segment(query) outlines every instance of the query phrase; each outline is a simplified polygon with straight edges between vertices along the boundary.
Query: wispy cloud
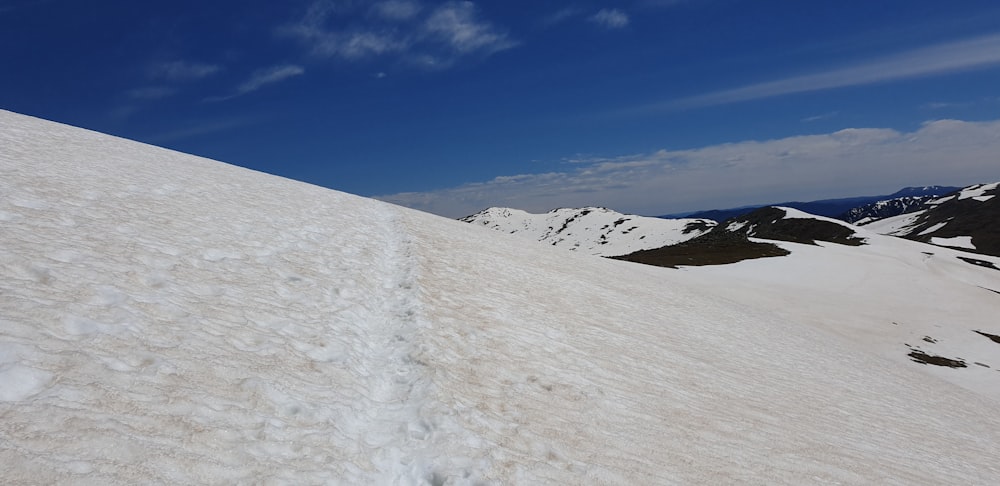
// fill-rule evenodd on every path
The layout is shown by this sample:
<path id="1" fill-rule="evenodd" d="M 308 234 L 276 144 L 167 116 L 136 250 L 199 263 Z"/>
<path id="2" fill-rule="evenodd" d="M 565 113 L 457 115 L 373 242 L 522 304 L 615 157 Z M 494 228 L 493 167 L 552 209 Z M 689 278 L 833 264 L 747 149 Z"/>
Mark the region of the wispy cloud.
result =
<path id="1" fill-rule="evenodd" d="M 674 110 L 726 104 L 800 93 L 889 82 L 982 69 L 1000 65 L 1000 35 L 990 35 L 916 49 L 893 55 L 816 73 L 786 78 L 734 88 L 643 107 L 637 110 Z"/>
<path id="2" fill-rule="evenodd" d="M 296 65 L 284 65 L 282 66 L 276 66 L 254 72 L 250 78 L 238 86 L 233 94 L 225 96 L 209 98 L 205 100 L 213 102 L 229 100 L 259 90 L 265 86 L 277 83 L 293 77 L 302 75 L 305 71 L 303 67 Z"/>
<path id="3" fill-rule="evenodd" d="M 958 185 L 999 180 L 995 155 L 1000 152 L 1000 121 L 976 122 L 941 120 L 927 123 L 911 133 L 885 129 L 845 129 L 833 133 L 716 145 L 688 150 L 662 150 L 652 153 L 603 158 L 573 158 L 565 171 L 504 176 L 492 180 L 435 191 L 385 195 L 379 199 L 450 217 L 464 216 L 490 206 L 508 206 L 537 212 L 559 207 L 598 205 L 640 214 L 654 214 L 772 202 L 893 192 L 901 186 L 939 184 Z"/>
<path id="4" fill-rule="evenodd" d="M 350 3 L 334 3 L 322 0 L 314 3 L 299 21 L 279 28 L 278 35 L 298 40 L 312 55 L 352 61 L 364 61 L 379 58 L 385 58 L 427 68 L 443 68 L 451 65 L 460 58 L 472 55 L 486 56 L 517 45 L 507 32 L 487 20 L 481 18 L 474 3 L 467 1 L 449 1 L 431 8 L 410 0 L 387 0 L 367 7 L 372 15 L 352 16 L 360 7 Z M 351 23 L 342 22 L 351 15 Z"/>
<path id="5" fill-rule="evenodd" d="M 222 71 L 222 67 L 217 65 L 202 63 L 184 61 L 180 61 L 161 62 L 150 65 L 148 69 L 148 74 L 150 78 L 157 79 L 162 79 L 170 81 L 190 81 L 204 78 L 218 73 Z"/>
<path id="6" fill-rule="evenodd" d="M 418 2 L 405 0 L 387 0 L 376 3 L 372 8 L 373 12 L 380 17 L 387 20 L 402 22 L 412 19 L 419 13 L 422 7 Z"/>
<path id="7" fill-rule="evenodd" d="M 800 120 L 801 121 L 807 123 L 819 121 L 828 119 L 836 117 L 839 113 L 837 110 L 832 112 L 824 113 L 822 114 L 805 117 Z"/>
<path id="8" fill-rule="evenodd" d="M 463 53 L 479 51 L 491 53 L 511 47 L 515 44 L 509 39 L 506 33 L 500 31 L 490 23 L 478 19 L 475 5 L 471 2 L 463 1 L 459 2 L 449 2 L 442 5 L 434 11 L 426 21 L 424 27 L 426 32 L 432 36 L 440 39 L 457 51 Z"/>
<path id="9" fill-rule="evenodd" d="M 604 28 L 612 29 L 625 28 L 629 23 L 629 18 L 627 14 L 618 9 L 602 9 L 588 18 Z"/>

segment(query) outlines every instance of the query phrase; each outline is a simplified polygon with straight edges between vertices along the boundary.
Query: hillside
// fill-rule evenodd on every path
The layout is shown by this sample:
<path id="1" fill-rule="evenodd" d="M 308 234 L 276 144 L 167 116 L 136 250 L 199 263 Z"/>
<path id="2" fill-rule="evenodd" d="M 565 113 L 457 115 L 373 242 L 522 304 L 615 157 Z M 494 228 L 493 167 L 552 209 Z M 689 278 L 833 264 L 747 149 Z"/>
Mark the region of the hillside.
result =
<path id="1" fill-rule="evenodd" d="M 228 165 L 0 110 L 0 324 L 0 457 L 4 484 L 733 484 L 990 484 L 996 479 L 1000 429 L 995 398 L 981 390 L 996 386 L 996 343 L 973 333 L 995 353 L 984 364 L 959 370 L 885 359 L 882 338 L 865 345 L 846 331 L 866 328 L 875 300 L 887 299 L 880 313 L 899 312 L 899 329 L 935 322 L 941 347 L 952 346 L 970 327 L 995 336 L 996 295 L 976 285 L 998 290 L 995 270 L 964 264 L 944 248 L 927 262 L 905 257 L 914 270 L 964 271 L 944 289 L 918 271 L 915 285 L 901 290 L 863 284 L 867 266 L 844 267 L 842 259 L 811 258 L 830 248 L 785 242 L 791 256 L 679 271 L 622 262 L 496 237 L 494 231 Z M 941 371 L 982 373 L 980 389 L 950 381 Z M 879 245 L 833 246 L 843 258 Z M 931 302 L 938 298 L 938 313 L 916 320 Z M 926 307 L 903 307 L 923 299 Z"/>
<path id="2" fill-rule="evenodd" d="M 534 214 L 510 208 L 490 208 L 473 215 L 462 218 L 461 221 L 483 226 L 501 232 L 592 255 L 615 256 L 679 243 L 703 234 L 716 225 L 715 221 L 704 219 L 666 219 L 622 214 L 606 208 L 587 207 L 583 208 L 566 208 L 556 209 L 544 214 Z"/>
<path id="3" fill-rule="evenodd" d="M 988 255 L 1000 256 L 1000 199 L 995 197 L 1000 194 L 1000 183 L 970 185 L 949 196 L 926 202 L 926 208 L 916 212 L 876 221 L 865 227 L 879 233 L 892 235 L 945 247 L 957 248 Z"/>
<path id="4" fill-rule="evenodd" d="M 995 317 L 1000 310 L 1000 258 L 987 257 L 878 234 L 837 220 L 807 214 L 790 208 L 765 208 L 732 221 L 684 244 L 620 257 L 648 264 L 661 264 L 672 257 L 674 266 L 680 266 L 688 284 L 700 283 L 706 292 L 752 307 L 770 309 L 777 315 L 830 330 L 902 367 L 918 367 L 924 372 L 1000 401 L 1000 362 L 996 361 L 998 328 Z M 755 245 L 768 253 L 741 254 L 740 263 L 720 261 L 715 242 L 724 239 Z"/>

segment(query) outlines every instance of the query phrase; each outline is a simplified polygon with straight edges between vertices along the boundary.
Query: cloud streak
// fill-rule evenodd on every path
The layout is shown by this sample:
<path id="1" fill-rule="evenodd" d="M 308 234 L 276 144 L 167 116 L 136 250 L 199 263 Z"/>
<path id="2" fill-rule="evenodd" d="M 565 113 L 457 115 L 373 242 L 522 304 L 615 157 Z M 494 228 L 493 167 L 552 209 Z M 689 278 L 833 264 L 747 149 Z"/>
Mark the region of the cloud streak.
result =
<path id="1" fill-rule="evenodd" d="M 626 27 L 629 23 L 629 19 L 628 15 L 618 9 L 602 9 L 588 18 L 589 20 L 603 27 L 610 29 L 617 29 Z"/>
<path id="2" fill-rule="evenodd" d="M 226 96 L 208 98 L 206 101 L 214 102 L 227 100 L 242 96 L 258 90 L 266 86 L 280 82 L 290 78 L 302 75 L 306 72 L 301 66 L 295 65 L 284 65 L 280 66 L 276 66 L 254 72 L 249 79 L 238 86 L 233 94 Z"/>
<path id="3" fill-rule="evenodd" d="M 202 63 L 182 61 L 172 61 L 152 64 L 148 69 L 148 77 L 155 79 L 163 79 L 169 81 L 192 81 L 208 77 L 216 74 L 223 70 L 217 65 Z"/>
<path id="4" fill-rule="evenodd" d="M 677 110 L 734 103 L 808 92 L 897 81 L 983 69 L 1000 65 L 1000 34 L 984 36 L 917 49 L 898 54 L 812 74 L 797 76 L 699 95 L 641 108 L 639 110 Z"/>
<path id="5" fill-rule="evenodd" d="M 826 134 L 724 144 L 688 150 L 661 150 L 656 152 L 600 159 L 580 159 L 569 161 L 567 170 L 537 174 L 511 175 L 434 191 L 402 193 L 377 197 L 386 201 L 450 217 L 461 217 L 491 206 L 505 206 L 540 212 L 557 207 L 604 206 L 627 212 L 650 215 L 789 200 L 804 200 L 891 192 L 901 187 L 936 184 L 957 185 L 1000 180 L 995 154 L 1000 153 L 1000 121 L 980 122 L 940 120 L 929 122 L 911 133 L 879 128 L 848 129 Z"/>

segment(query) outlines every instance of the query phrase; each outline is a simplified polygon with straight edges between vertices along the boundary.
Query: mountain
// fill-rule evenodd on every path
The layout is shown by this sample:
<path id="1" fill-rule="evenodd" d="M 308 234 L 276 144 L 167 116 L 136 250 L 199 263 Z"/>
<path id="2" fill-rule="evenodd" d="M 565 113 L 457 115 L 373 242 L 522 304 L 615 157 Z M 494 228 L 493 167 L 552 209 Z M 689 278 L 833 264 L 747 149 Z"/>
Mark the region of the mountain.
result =
<path id="1" fill-rule="evenodd" d="M 1000 420 L 997 416 L 997 309 L 1000 272 L 954 259 L 955 250 L 936 247 L 932 257 L 915 250 L 928 245 L 890 237 L 858 247 L 777 242 L 791 254 L 728 265 L 674 270 L 622 262 L 496 236 L 492 230 L 109 136 L 0 111 L 0 458 L 4 484 L 661 484 L 760 483 L 989 484 L 995 479 Z M 966 369 L 913 362 L 904 342 L 931 356 L 964 361 Z"/>
<path id="2" fill-rule="evenodd" d="M 925 208 L 926 203 L 940 198 L 940 194 L 930 196 L 906 196 L 882 200 L 856 207 L 837 217 L 852 224 L 863 225 L 882 219 L 918 211 Z"/>
<path id="3" fill-rule="evenodd" d="M 758 209 L 748 214 L 736 217 L 698 237 L 679 244 L 641 251 L 616 257 L 621 260 L 667 267 L 729 264 L 749 259 L 783 256 L 790 254 L 788 250 L 778 246 L 773 241 L 783 241 L 814 245 L 819 241 L 856 246 L 865 244 L 865 238 L 858 236 L 853 227 L 841 221 L 808 214 L 792 208 L 768 207 Z"/>
<path id="4" fill-rule="evenodd" d="M 1000 183 L 970 185 L 948 196 L 931 200 L 924 204 L 926 208 L 919 211 L 873 222 L 865 226 L 873 231 L 902 237 L 936 245 L 963 249 L 977 253 L 1000 256 L 1000 201 L 996 197 L 1000 192 Z"/>
<path id="5" fill-rule="evenodd" d="M 726 209 L 720 209 L 683 214 L 682 217 L 695 218 L 704 218 L 722 222 L 751 212 L 764 207 L 787 207 L 800 210 L 810 214 L 841 219 L 845 214 L 855 208 L 874 204 L 880 201 L 909 197 L 942 196 L 960 188 L 945 186 L 925 186 L 923 187 L 908 187 L 889 195 L 852 197 L 848 198 L 829 199 L 806 202 L 800 202 L 794 201 Z M 676 215 L 668 215 L 662 217 L 679 217 Z"/>
<path id="6" fill-rule="evenodd" d="M 627 254 L 639 250 L 655 248 L 678 243 L 701 235 L 716 225 L 715 221 L 703 219 L 666 219 L 622 214 L 606 208 L 588 207 L 556 209 L 544 214 L 534 214 L 510 208 L 490 208 L 459 220 L 556 246 L 593 255 L 612 256 Z"/>

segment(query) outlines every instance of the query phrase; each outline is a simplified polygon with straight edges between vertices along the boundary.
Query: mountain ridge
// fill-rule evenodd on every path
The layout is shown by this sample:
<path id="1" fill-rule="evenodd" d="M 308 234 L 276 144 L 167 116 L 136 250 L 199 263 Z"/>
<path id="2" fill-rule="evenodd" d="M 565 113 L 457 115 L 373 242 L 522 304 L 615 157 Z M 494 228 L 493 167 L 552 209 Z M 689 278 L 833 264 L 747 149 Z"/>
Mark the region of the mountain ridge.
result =
<path id="1" fill-rule="evenodd" d="M 685 217 L 710 219 L 721 222 L 743 215 L 764 207 L 789 207 L 820 216 L 830 217 L 839 219 L 850 210 L 864 205 L 877 203 L 879 201 L 907 197 L 930 196 L 942 196 L 960 189 L 960 187 L 942 186 L 918 186 L 914 187 L 906 187 L 888 195 L 870 196 L 859 196 L 809 201 L 795 201 L 767 204 L 742 206 L 734 208 L 708 210 L 659 216 L 664 218 Z"/>

